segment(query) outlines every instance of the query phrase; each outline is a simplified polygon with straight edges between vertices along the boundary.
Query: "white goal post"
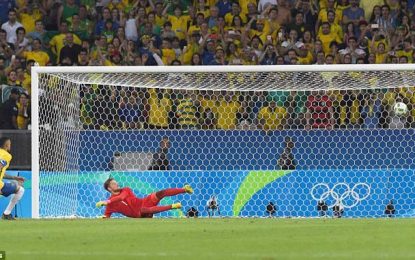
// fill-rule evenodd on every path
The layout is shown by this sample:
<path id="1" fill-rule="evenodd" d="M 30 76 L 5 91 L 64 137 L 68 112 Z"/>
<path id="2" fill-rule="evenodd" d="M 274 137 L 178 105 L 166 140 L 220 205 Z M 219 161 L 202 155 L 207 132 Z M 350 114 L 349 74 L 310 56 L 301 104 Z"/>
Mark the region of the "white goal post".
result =
<path id="1" fill-rule="evenodd" d="M 397 202 L 402 216 L 415 216 L 414 191 L 399 181 L 414 181 L 415 158 L 414 131 L 412 121 L 415 100 L 410 97 L 415 89 L 415 64 L 388 64 L 360 65 L 347 65 L 228 66 L 172 66 L 44 67 L 32 67 L 31 113 L 32 157 L 32 217 L 96 217 L 98 213 L 89 201 L 82 202 L 80 198 L 84 196 L 86 201 L 105 195 L 101 183 L 109 176 L 125 177 L 123 184 L 128 186 L 130 181 L 136 181 L 141 193 L 183 184 L 174 182 L 188 179 L 197 192 L 198 187 L 205 192 L 200 200 L 189 200 L 185 207 L 195 206 L 200 212 L 205 209 L 207 201 L 216 194 L 222 204 L 222 214 L 226 216 L 259 216 L 268 201 L 277 201 L 276 216 L 303 217 L 317 216 L 315 210 L 318 201 L 324 200 L 331 209 L 337 206 L 345 208 L 346 216 L 355 217 L 377 217 L 382 216 L 386 200 Z M 132 127 L 122 121 L 115 127 L 92 122 L 90 129 L 83 128 L 80 121 L 82 96 L 80 88 L 91 85 L 110 86 L 119 94 L 131 88 L 144 89 L 145 106 L 149 106 L 148 89 L 167 89 L 170 101 L 176 90 L 191 90 L 196 96 L 205 91 L 216 93 L 250 93 L 241 95 L 255 96 L 273 92 L 306 92 L 304 103 L 311 102 L 306 95 L 310 93 L 337 93 L 336 99 L 329 95 L 334 108 L 328 112 L 333 117 L 337 105 L 342 117 L 353 117 L 353 113 L 360 114 L 353 124 L 346 119 L 345 126 L 339 126 L 340 119 L 332 118 L 328 128 L 313 129 L 313 117 L 308 104 L 303 104 L 306 127 L 299 129 L 289 128 L 289 109 L 283 106 L 296 101 L 285 99 L 281 106 L 287 116 L 283 120 L 285 125 L 274 129 L 265 127 L 266 119 L 258 117 L 259 111 L 251 123 L 255 129 L 245 128 L 196 127 L 167 129 L 156 129 L 141 121 Z M 347 100 L 340 100 L 343 92 L 353 91 L 355 104 L 363 101 L 355 96 L 368 94 L 367 103 L 374 107 L 378 97 L 376 93 L 397 99 L 400 94 L 387 89 L 403 89 L 408 96 L 408 122 L 402 123 L 402 127 L 391 127 L 393 119 L 388 118 L 387 127 L 364 128 L 364 105 L 357 105 L 359 110 L 352 112 Z M 173 144 L 169 154 L 173 169 L 159 172 L 157 176 L 149 171 L 114 166 L 121 158 L 146 157 L 144 153 L 155 152 L 162 136 L 168 136 Z M 279 145 L 292 136 L 295 141 L 294 155 L 298 169 L 278 169 L 272 167 L 280 164 L 279 160 L 273 161 L 268 157 L 270 153 L 283 153 L 285 148 Z M 99 149 L 109 149 L 116 146 L 111 152 L 111 167 L 97 166 L 96 161 L 104 155 Z M 65 116 L 70 114 L 71 122 L 59 122 L 60 113 L 50 116 L 49 111 L 63 109 Z M 120 149 L 114 142 L 132 143 L 148 149 Z M 44 95 L 53 84 L 66 87 L 54 87 L 46 103 Z M 100 102 L 90 103 L 91 107 L 105 103 L 109 91 Z M 222 189 L 235 189 L 221 194 L 216 193 Z M 97 149 L 94 153 L 83 155 L 89 149 Z M 208 160 L 200 153 L 208 150 Z M 238 108 L 243 110 L 244 102 L 240 100 Z M 270 146 L 268 142 L 279 142 L 278 146 Z M 85 140 L 91 140 L 90 146 L 84 146 Z M 272 103 L 272 98 L 265 97 L 265 102 Z M 321 151 L 323 146 L 334 151 Z M 224 187 L 217 183 L 225 179 Z M 352 150 L 342 157 L 341 152 Z M 80 187 L 89 191 L 77 192 Z M 42 202 L 48 208 L 42 210 Z M 212 187 L 204 182 L 215 183 Z M 194 154 L 194 159 L 185 157 Z M 55 133 L 43 135 L 45 131 Z M 133 138 L 143 140 L 136 143 Z M 64 203 L 70 205 L 66 211 Z M 315 146 L 317 141 L 324 144 Z M 353 73 L 361 73 L 357 78 Z M 96 113 L 106 113 L 103 109 Z M 181 214 L 186 215 L 186 207 Z M 121 117 L 116 111 L 117 120 Z M 52 109 L 45 112 L 44 107 Z M 48 187 L 42 190 L 42 184 Z M 202 176 L 210 173 L 211 177 Z"/>

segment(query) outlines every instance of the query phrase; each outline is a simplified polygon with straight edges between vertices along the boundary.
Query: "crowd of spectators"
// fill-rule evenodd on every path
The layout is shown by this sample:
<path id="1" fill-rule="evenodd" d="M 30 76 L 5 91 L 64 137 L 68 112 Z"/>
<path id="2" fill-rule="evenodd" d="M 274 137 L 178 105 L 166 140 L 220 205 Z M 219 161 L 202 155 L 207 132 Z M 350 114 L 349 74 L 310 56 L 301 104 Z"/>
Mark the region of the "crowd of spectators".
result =
<path id="1" fill-rule="evenodd" d="M 60 66 L 204 65 L 278 65 L 301 64 L 338 64 L 413 63 L 415 59 L 415 0 L 241 0 L 237 1 L 219 0 L 4 0 L 0 2 L 0 62 L 1 102 L 12 103 L 17 96 L 16 106 L 0 106 L 0 128 L 26 129 L 30 123 L 31 68 L 34 64 Z M 82 92 L 81 118 L 84 128 L 122 128 L 126 129 L 159 128 L 284 129 L 290 128 L 397 127 L 413 127 L 415 95 L 411 88 L 369 93 L 349 91 L 310 93 L 287 92 L 235 93 L 211 93 L 187 91 L 138 90 L 85 86 Z M 391 106 L 398 99 L 406 103 L 411 111 L 405 120 L 395 119 L 390 114 Z M 6 123 L 6 118 L 16 122 Z"/>

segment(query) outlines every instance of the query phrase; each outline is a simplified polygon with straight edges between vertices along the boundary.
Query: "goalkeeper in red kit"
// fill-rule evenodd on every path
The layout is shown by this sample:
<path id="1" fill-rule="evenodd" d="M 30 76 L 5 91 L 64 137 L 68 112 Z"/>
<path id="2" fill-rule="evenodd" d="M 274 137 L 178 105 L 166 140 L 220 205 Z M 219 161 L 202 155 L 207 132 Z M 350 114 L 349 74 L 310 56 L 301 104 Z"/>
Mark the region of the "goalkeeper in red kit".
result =
<path id="1" fill-rule="evenodd" d="M 129 187 L 120 188 L 117 182 L 112 178 L 110 178 L 104 182 L 104 188 L 112 194 L 109 199 L 105 201 L 100 201 L 96 203 L 97 207 L 107 206 L 103 218 L 110 218 L 113 213 L 120 213 L 127 217 L 136 218 L 152 218 L 154 214 L 174 209 L 181 209 L 181 203 L 175 203 L 171 205 L 162 206 L 158 206 L 160 200 L 167 196 L 172 196 L 185 193 L 193 194 L 193 188 L 189 185 L 185 185 L 184 188 L 171 188 L 152 193 L 144 198 L 137 198 Z"/>

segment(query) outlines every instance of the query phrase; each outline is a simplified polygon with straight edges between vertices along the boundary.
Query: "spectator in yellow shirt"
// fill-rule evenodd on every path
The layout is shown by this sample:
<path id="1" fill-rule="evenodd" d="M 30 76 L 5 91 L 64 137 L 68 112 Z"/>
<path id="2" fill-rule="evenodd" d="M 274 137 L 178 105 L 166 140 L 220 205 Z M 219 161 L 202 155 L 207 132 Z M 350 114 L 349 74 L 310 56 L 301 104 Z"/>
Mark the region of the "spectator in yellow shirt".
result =
<path id="1" fill-rule="evenodd" d="M 18 11 L 17 9 L 17 14 L 19 18 L 21 23 L 25 29 L 27 33 L 29 33 L 35 30 L 35 22 L 38 20 L 42 19 L 44 11 L 43 9 L 39 9 L 39 7 L 37 3 L 32 3 L 34 4 L 30 4 L 22 6 Z"/>
<path id="2" fill-rule="evenodd" d="M 241 13 L 241 9 L 239 3 L 235 2 L 233 4 L 232 2 L 231 12 L 226 14 L 225 17 L 225 21 L 228 26 L 233 26 L 232 24 L 234 21 L 234 17 L 237 16 L 239 17 L 242 23 L 243 24 L 247 22 L 246 16 Z"/>
<path id="3" fill-rule="evenodd" d="M 150 129 L 167 129 L 169 125 L 169 114 L 172 109 L 172 102 L 169 97 L 169 93 L 164 89 L 154 89 L 152 88 L 148 90 L 149 94 L 148 105 L 149 103 L 149 117 L 148 121 Z"/>
<path id="4" fill-rule="evenodd" d="M 168 38 L 164 38 L 162 41 L 161 51 L 163 64 L 166 65 L 170 65 L 172 61 L 176 59 L 176 55 L 175 51 L 171 48 L 171 42 Z"/>
<path id="5" fill-rule="evenodd" d="M 233 100 L 233 96 L 230 92 L 226 92 L 220 99 L 218 103 L 220 103 L 219 104 L 216 111 L 217 112 L 216 117 L 217 115 L 217 128 L 220 129 L 234 129 L 236 128 L 237 120 L 237 113 L 241 111 L 241 106 L 239 102 L 235 100 Z"/>
<path id="6" fill-rule="evenodd" d="M 187 26 L 188 21 L 190 21 L 190 16 L 186 15 L 183 15 L 182 12 L 181 8 L 177 5 L 174 10 L 174 15 L 168 15 L 166 10 L 166 8 L 164 12 L 167 19 L 172 25 L 172 29 L 180 40 L 184 40 L 186 38 Z"/>
<path id="7" fill-rule="evenodd" d="M 324 22 L 321 26 L 321 33 L 319 32 L 317 37 L 322 43 L 324 53 L 327 54 L 330 52 L 330 43 L 334 41 L 340 44 L 342 41 L 338 34 L 331 32 L 330 24 L 328 22 Z"/>
<path id="8" fill-rule="evenodd" d="M 38 39 L 33 39 L 32 44 L 32 51 L 28 51 L 18 52 L 16 54 L 26 59 L 27 60 L 33 60 L 39 64 L 41 66 L 45 66 L 50 63 L 50 59 L 49 55 L 45 52 L 41 50 L 41 41 Z"/>
<path id="9" fill-rule="evenodd" d="M 60 33 L 52 38 L 50 42 L 49 43 L 51 50 L 57 57 L 57 61 L 61 60 L 60 59 L 59 55 L 61 50 L 65 45 L 65 41 L 66 35 L 69 31 L 68 30 L 68 25 L 66 21 L 62 21 L 59 29 Z M 77 35 L 73 33 L 73 43 L 81 45 L 81 41 Z"/>
<path id="10" fill-rule="evenodd" d="M 271 100 L 268 106 L 262 107 L 258 114 L 258 116 L 259 128 L 265 130 L 275 130 L 280 129 L 278 130 L 284 129 L 285 123 L 286 123 L 287 113 L 286 109 L 284 107 L 278 106 L 275 100 Z"/>

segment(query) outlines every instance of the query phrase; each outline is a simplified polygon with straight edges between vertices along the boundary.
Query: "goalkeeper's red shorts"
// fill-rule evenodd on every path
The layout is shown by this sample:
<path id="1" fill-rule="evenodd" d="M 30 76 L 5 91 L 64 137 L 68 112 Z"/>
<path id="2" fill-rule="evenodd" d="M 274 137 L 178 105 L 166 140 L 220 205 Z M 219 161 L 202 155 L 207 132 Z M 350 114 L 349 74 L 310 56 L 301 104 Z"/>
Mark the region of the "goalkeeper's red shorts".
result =
<path id="1" fill-rule="evenodd" d="M 151 193 L 151 194 L 144 198 L 143 197 L 142 208 L 144 208 L 153 207 L 158 205 L 160 201 L 156 196 L 156 193 Z M 152 218 L 153 216 L 153 214 L 141 214 L 141 217 L 144 218 Z"/>
<path id="2" fill-rule="evenodd" d="M 142 207 L 150 207 L 157 206 L 159 204 L 160 200 L 157 198 L 156 193 L 151 193 L 151 194 L 144 198 L 143 199 Z"/>

